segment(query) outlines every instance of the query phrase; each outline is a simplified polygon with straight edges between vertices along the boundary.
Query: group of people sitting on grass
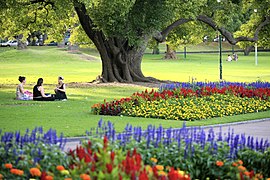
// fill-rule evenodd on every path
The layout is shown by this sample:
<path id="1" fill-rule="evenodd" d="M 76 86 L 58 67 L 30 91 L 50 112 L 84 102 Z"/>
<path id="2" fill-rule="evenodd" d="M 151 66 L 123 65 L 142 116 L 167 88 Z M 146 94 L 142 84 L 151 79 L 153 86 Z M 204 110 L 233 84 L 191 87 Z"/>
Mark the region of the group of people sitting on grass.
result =
<path id="1" fill-rule="evenodd" d="M 228 61 L 233 61 L 231 60 L 238 61 L 238 56 L 235 52 L 232 56 L 230 55 L 228 55 L 227 60 Z"/>
<path id="2" fill-rule="evenodd" d="M 19 100 L 26 100 L 45 101 L 49 101 L 60 100 L 64 101 L 67 100 L 66 92 L 66 88 L 64 82 L 63 83 L 64 78 L 61 76 L 58 77 L 58 84 L 56 88 L 54 89 L 55 93 L 56 94 L 49 94 L 45 93 L 43 86 L 43 78 L 39 78 L 36 85 L 33 88 L 33 93 L 30 92 L 26 90 L 24 90 L 24 86 L 26 82 L 26 77 L 22 76 L 19 76 L 20 85 L 19 83 L 16 89 L 16 99 Z"/>

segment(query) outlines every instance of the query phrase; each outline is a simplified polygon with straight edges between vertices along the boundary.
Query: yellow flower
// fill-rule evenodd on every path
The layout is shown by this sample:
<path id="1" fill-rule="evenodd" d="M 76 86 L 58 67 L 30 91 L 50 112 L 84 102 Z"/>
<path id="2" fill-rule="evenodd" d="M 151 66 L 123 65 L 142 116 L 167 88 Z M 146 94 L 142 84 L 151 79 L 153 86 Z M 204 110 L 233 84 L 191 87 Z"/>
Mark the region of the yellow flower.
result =
<path id="1" fill-rule="evenodd" d="M 67 170 L 63 170 L 62 169 L 61 174 L 65 175 L 69 175 L 69 171 Z"/>
<path id="2" fill-rule="evenodd" d="M 168 174 L 163 171 L 159 171 L 158 174 L 160 176 L 168 176 L 166 175 Z"/>
<path id="3" fill-rule="evenodd" d="M 157 170 L 162 171 L 164 170 L 164 167 L 161 165 L 156 165 Z"/>
<path id="4" fill-rule="evenodd" d="M 179 175 L 184 176 L 185 174 L 185 172 L 180 170 L 178 170 L 178 174 L 181 174 Z"/>
<path id="5" fill-rule="evenodd" d="M 155 163 L 157 163 L 158 160 L 155 158 L 151 158 L 150 160 Z"/>

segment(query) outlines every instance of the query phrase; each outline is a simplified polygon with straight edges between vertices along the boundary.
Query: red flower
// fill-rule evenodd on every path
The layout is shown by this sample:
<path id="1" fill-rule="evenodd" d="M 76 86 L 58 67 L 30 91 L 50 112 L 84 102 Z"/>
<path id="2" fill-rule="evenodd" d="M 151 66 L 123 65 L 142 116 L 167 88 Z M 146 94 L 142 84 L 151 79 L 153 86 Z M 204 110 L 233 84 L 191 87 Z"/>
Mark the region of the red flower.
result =
<path id="1" fill-rule="evenodd" d="M 40 179 L 42 180 L 46 180 L 47 173 L 44 171 L 41 173 L 41 175 Z"/>
<path id="2" fill-rule="evenodd" d="M 104 149 L 106 149 L 108 146 L 108 139 L 105 135 L 103 141 L 104 145 Z"/>
<path id="3" fill-rule="evenodd" d="M 106 164 L 106 166 L 108 173 L 111 173 L 113 168 L 111 164 Z"/>
<path id="4" fill-rule="evenodd" d="M 139 176 L 139 180 L 148 180 L 149 179 L 145 169 L 141 172 L 140 172 Z"/>
<path id="5" fill-rule="evenodd" d="M 110 155 L 111 159 L 111 161 L 114 161 L 115 155 L 116 154 L 112 151 Z"/>
<path id="6" fill-rule="evenodd" d="M 87 163 L 91 162 L 91 156 L 89 154 L 85 154 L 84 161 Z"/>

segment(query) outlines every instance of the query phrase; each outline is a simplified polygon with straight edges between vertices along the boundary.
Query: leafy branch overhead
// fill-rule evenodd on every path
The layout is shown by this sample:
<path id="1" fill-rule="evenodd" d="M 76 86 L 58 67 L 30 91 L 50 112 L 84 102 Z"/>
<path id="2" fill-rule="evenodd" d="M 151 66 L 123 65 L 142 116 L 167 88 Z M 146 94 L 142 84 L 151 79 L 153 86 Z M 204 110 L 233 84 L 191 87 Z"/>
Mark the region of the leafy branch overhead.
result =
<path id="1" fill-rule="evenodd" d="M 154 36 L 156 40 L 160 42 L 164 42 L 169 33 L 175 28 L 185 23 L 196 20 L 200 21 L 208 25 L 214 29 L 215 31 L 219 31 L 229 42 L 229 43 L 234 45 L 239 42 L 242 41 L 248 41 L 253 42 L 258 41 L 258 38 L 260 30 L 265 26 L 266 26 L 270 24 L 270 16 L 265 17 L 264 19 L 257 27 L 254 34 L 254 37 L 240 36 L 236 38 L 233 37 L 233 32 L 228 31 L 227 29 L 223 27 L 219 27 L 215 21 L 211 18 L 205 15 L 200 15 L 195 19 L 186 19 L 182 18 L 176 21 L 167 27 L 162 31 L 155 34 Z"/>
<path id="2" fill-rule="evenodd" d="M 214 34 L 215 31 L 219 31 L 232 45 L 242 41 L 249 41 L 251 42 L 260 40 L 260 32 L 264 32 L 266 37 L 269 36 L 269 31 L 265 30 L 269 27 L 269 17 L 270 15 L 269 0 L 262 1 L 256 0 L 251 1 L 245 0 L 221 0 L 219 4 L 216 0 L 120 0 L 63 0 L 59 1 L 51 0 L 5 0 L 0 2 L 1 7 L 0 12 L 0 38 L 12 37 L 22 35 L 25 39 L 30 33 L 37 32 L 46 33 L 49 39 L 53 39 L 59 42 L 63 40 L 63 36 L 68 29 L 74 32 L 72 36 L 75 35 L 80 36 L 80 32 L 84 31 L 82 41 L 86 36 L 89 41 L 85 40 L 85 43 L 92 42 L 99 52 L 102 62 L 102 72 L 98 79 L 99 82 L 147 82 L 160 81 L 151 77 L 145 77 L 141 68 L 142 57 L 149 42 L 153 36 L 159 42 L 176 40 L 176 44 L 197 42 L 204 35 Z M 246 34 L 242 34 L 241 26 L 251 23 L 250 33 Z M 251 21 L 255 13 L 257 18 L 257 22 Z M 73 43 L 77 41 L 73 38 L 71 38 Z M 269 43 L 264 37 L 264 42 Z M 240 30 L 241 33 L 233 33 Z M 258 12 L 253 11 L 256 8 Z M 212 28 L 207 28 L 206 25 Z"/>

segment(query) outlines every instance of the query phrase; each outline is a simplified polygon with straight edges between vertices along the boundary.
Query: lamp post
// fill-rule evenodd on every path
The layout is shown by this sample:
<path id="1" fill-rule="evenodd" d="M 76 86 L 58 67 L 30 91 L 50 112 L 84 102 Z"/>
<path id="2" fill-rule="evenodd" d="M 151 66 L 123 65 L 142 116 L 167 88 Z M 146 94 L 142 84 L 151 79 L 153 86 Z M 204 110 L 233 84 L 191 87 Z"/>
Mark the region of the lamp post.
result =
<path id="1" fill-rule="evenodd" d="M 219 66 L 220 74 L 220 80 L 222 80 L 222 36 L 223 35 L 219 34 L 219 60 L 220 68 Z"/>
<path id="2" fill-rule="evenodd" d="M 219 33 L 218 32 L 219 36 L 218 34 L 219 46 L 219 70 L 220 80 L 222 80 L 222 35 Z M 220 1 L 222 0 L 217 0 L 218 3 L 222 2 Z"/>
<path id="3" fill-rule="evenodd" d="M 258 61 L 257 50 L 257 41 L 255 41 L 255 65 L 257 66 L 258 65 Z M 257 13 L 257 9 L 254 9 L 254 12 Z"/>

